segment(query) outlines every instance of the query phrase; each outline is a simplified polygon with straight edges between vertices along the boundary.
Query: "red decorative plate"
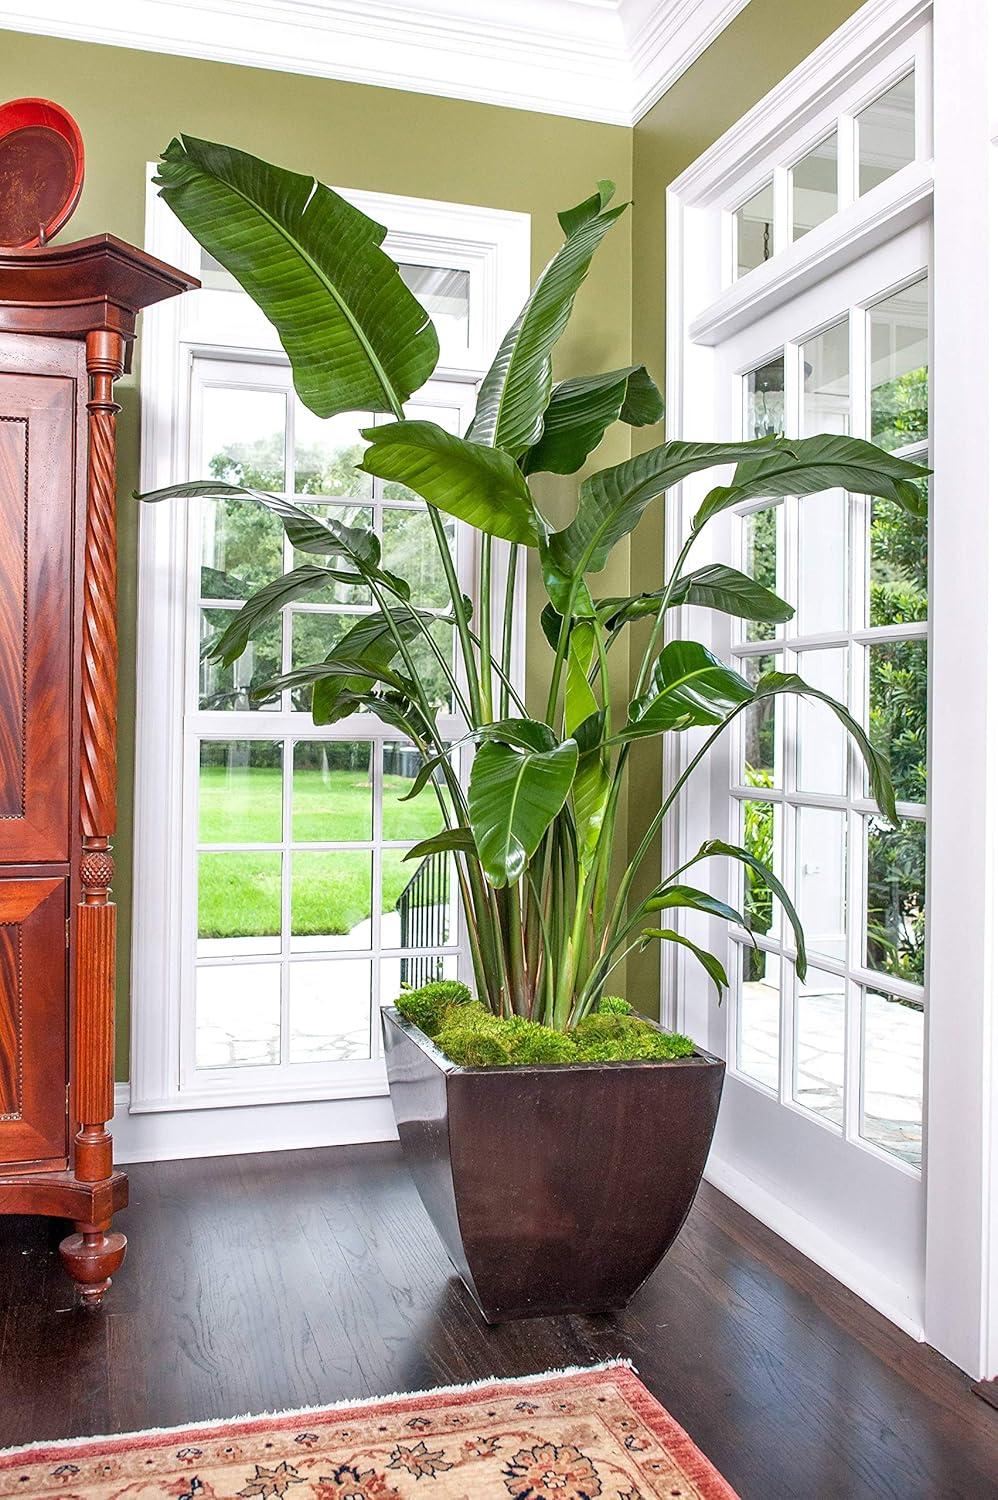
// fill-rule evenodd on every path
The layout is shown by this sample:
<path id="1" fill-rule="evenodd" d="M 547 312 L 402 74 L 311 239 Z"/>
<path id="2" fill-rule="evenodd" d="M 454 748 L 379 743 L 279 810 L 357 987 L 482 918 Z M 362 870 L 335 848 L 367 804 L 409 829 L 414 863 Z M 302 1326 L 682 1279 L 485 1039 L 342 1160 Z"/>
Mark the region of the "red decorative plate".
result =
<path id="1" fill-rule="evenodd" d="M 0 104 L 0 247 L 23 248 L 46 243 L 68 220 L 77 205 L 82 191 L 84 171 L 84 149 L 79 127 L 67 111 L 51 101 L 37 98 L 23 98 Z"/>

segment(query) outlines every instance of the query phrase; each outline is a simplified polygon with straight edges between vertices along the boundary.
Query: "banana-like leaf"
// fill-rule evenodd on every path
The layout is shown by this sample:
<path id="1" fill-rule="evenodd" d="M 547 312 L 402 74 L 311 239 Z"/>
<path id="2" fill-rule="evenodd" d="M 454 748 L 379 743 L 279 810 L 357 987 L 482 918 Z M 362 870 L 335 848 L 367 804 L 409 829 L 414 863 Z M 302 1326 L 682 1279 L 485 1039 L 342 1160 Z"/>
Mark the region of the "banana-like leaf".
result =
<path id="1" fill-rule="evenodd" d="M 677 883 L 660 890 L 642 904 L 642 911 L 652 912 L 675 908 L 688 909 L 715 916 L 738 925 L 752 932 L 744 916 L 726 902 L 697 888 Z"/>
<path id="2" fill-rule="evenodd" d="M 608 429 L 617 419 L 637 428 L 660 421 L 665 408 L 659 391 L 644 365 L 634 366 L 599 375 L 569 379 L 555 384 L 544 416 L 542 436 L 524 455 L 522 465 L 524 473 L 547 472 L 566 474 L 577 472 Z"/>
<path id="3" fill-rule="evenodd" d="M 925 501 L 915 481 L 925 478 L 931 471 L 922 466 L 897 457 L 864 440 L 833 434 L 820 434 L 813 437 L 780 442 L 777 451 L 740 462 L 730 484 L 712 489 L 699 507 L 693 522 L 695 532 L 719 512 L 751 499 L 816 493 L 833 488 L 880 497 L 895 503 L 914 515 L 924 515 Z"/>
<path id="4" fill-rule="evenodd" d="M 564 709 L 566 735 L 571 737 L 580 725 L 598 711 L 599 706 L 592 691 L 589 679 L 596 639 L 596 627 L 592 621 L 580 620 L 574 624 L 569 639 Z"/>
<path id="5" fill-rule="evenodd" d="M 276 329 L 291 362 L 295 387 L 303 403 L 322 419 L 353 409 L 393 413 L 430 378 L 439 356 L 439 343 L 431 320 L 401 278 L 396 263 L 380 249 L 387 231 L 313 177 L 295 173 L 226 146 L 183 135 L 165 148 L 156 181 L 166 202 L 199 243 L 235 276 Z"/>
<path id="6" fill-rule="evenodd" d="M 407 645 L 421 635 L 421 628 L 446 618 L 424 611 L 413 611 L 403 608 L 392 608 L 389 612 L 395 627 L 394 633 L 382 611 L 361 616 L 333 647 L 325 659 L 327 665 L 338 662 L 363 663 L 365 670 L 354 675 L 328 674 L 316 679 L 313 689 L 312 704 L 313 719 L 318 724 L 330 724 L 338 721 L 353 711 L 350 697 L 368 693 L 376 679 L 376 673 L 390 667 L 399 651 L 396 635 Z"/>
<path id="7" fill-rule="evenodd" d="M 480 388 L 475 415 L 467 434 L 471 441 L 503 450 L 518 460 L 540 437 L 552 386 L 551 351 L 567 325 L 576 294 L 588 272 L 590 263 L 604 236 L 629 205 L 608 208 L 614 184 L 602 182 L 596 195 L 559 217 L 567 239 L 541 274 L 517 319 L 506 334 Z"/>
<path id="8" fill-rule="evenodd" d="M 717 990 L 719 1003 L 723 998 L 723 990 L 727 987 L 728 982 L 725 969 L 716 956 L 700 947 L 690 939 L 672 930 L 664 929 L 644 929 L 641 934 L 643 941 L 641 945 L 642 949 L 654 940 L 667 941 L 675 943 L 690 951 L 704 968 Z"/>
<path id="9" fill-rule="evenodd" d="M 469 780 L 468 802 L 469 816 L 478 853 L 487 880 L 495 887 L 503 887 L 517 880 L 570 793 L 579 755 L 578 744 L 570 738 L 549 751 L 523 751 L 498 742 L 486 742 L 477 751 Z"/>
<path id="10" fill-rule="evenodd" d="M 707 840 L 696 854 L 668 879 L 672 879 L 702 860 L 717 856 L 733 858 L 751 868 L 762 880 L 780 903 L 787 915 L 795 936 L 796 949 L 795 970 L 801 981 L 806 978 L 807 966 L 804 931 L 796 910 L 785 888 L 770 868 L 744 848 L 721 840 Z M 652 900 L 669 888 L 667 880 L 648 900 Z"/>
<path id="11" fill-rule="evenodd" d="M 359 467 L 367 473 L 406 485 L 430 504 L 494 536 L 537 547 L 543 528 L 522 472 L 507 453 L 456 437 L 429 421 L 405 421 L 365 430 L 363 436 L 370 441 Z"/>
<path id="12" fill-rule="evenodd" d="M 156 503 L 171 499 L 217 499 L 234 498 L 257 504 L 279 517 L 293 547 L 310 553 L 345 558 L 363 571 L 375 572 L 379 579 L 397 586 L 401 581 L 378 571 L 381 558 L 380 541 L 371 528 L 346 526 L 334 519 L 319 517 L 280 496 L 217 480 L 200 480 L 179 483 L 141 494 L 134 492 L 134 498 L 147 503 Z M 402 597 L 408 597 L 408 587 Z"/>
<path id="13" fill-rule="evenodd" d="M 545 583 L 554 605 L 563 612 L 573 608 L 571 582 L 604 568 L 615 545 L 635 528 L 648 505 L 668 489 L 693 473 L 720 464 L 735 463 L 772 448 L 776 440 L 767 438 L 751 442 L 723 443 L 670 442 L 593 475 L 583 482 L 577 514 L 569 525 L 546 540 L 541 549 Z"/>
<path id="14" fill-rule="evenodd" d="M 460 827 L 444 830 L 418 843 L 403 855 L 403 862 L 423 858 L 441 852 L 457 852 L 475 855 L 477 851 L 474 836 L 469 828 Z"/>
<path id="15" fill-rule="evenodd" d="M 596 853 L 605 818 L 611 787 L 611 781 L 605 765 L 603 747 L 606 713 L 605 709 L 598 711 L 576 727 L 573 736 L 579 746 L 579 759 L 573 783 L 571 797 L 575 819 L 581 878 L 585 878 Z"/>
<path id="16" fill-rule="evenodd" d="M 853 740 L 861 754 L 867 769 L 874 798 L 883 816 L 896 824 L 897 816 L 894 790 L 889 762 L 886 756 L 872 744 L 861 726 L 842 704 L 826 693 L 810 685 L 796 673 L 771 672 L 760 677 L 755 687 L 755 698 L 762 699 L 784 693 L 791 693 L 815 698 L 825 703 L 837 717 Z"/>
<path id="17" fill-rule="evenodd" d="M 229 625 L 211 644 L 207 654 L 211 659 L 217 659 L 229 666 L 242 655 L 252 637 L 290 602 L 336 583 L 357 584 L 365 581 L 362 574 L 313 565 L 305 565 L 278 577 L 254 593 L 232 617 Z"/>
<path id="18" fill-rule="evenodd" d="M 763 623 L 783 623 L 793 618 L 794 608 L 768 588 L 735 569 L 719 564 L 709 564 L 679 578 L 669 599 L 670 607 L 688 605 L 711 608 L 735 617 Z M 628 597 L 599 600 L 597 604 L 598 616 L 608 630 L 615 631 L 628 622 L 658 613 L 665 592 L 665 588 Z"/>
<path id="19" fill-rule="evenodd" d="M 413 685 L 405 678 L 383 666 L 378 665 L 368 656 L 323 661 L 298 667 L 277 675 L 261 684 L 252 693 L 253 698 L 262 701 L 279 691 L 314 685 L 331 678 L 361 679 L 388 686 L 398 693 L 411 693 Z M 349 685 L 344 691 L 350 691 Z"/>
<path id="20" fill-rule="evenodd" d="M 750 684 L 700 644 L 692 641 L 672 641 L 660 652 L 652 671 L 649 690 L 629 706 L 629 722 L 622 731 L 623 736 L 630 739 L 697 726 L 719 725 L 731 711 L 755 696 Z"/>

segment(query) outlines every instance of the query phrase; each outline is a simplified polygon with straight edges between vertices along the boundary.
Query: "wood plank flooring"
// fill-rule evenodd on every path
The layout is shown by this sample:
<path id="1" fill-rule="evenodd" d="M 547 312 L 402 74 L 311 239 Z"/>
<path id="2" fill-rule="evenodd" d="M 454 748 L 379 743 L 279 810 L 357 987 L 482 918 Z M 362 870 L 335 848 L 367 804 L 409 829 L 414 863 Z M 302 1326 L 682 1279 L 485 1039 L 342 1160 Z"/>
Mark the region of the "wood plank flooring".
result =
<path id="1" fill-rule="evenodd" d="M 625 1313 L 606 1318 L 543 1319 L 487 1328 L 451 1271 L 393 1144 L 131 1166 L 132 1204 L 120 1221 L 129 1238 L 128 1258 L 102 1313 L 75 1308 L 55 1250 L 63 1226 L 36 1219 L 0 1218 L 0 1445 L 267 1411 L 629 1356 L 649 1387 L 747 1500 L 828 1500 L 876 1497 L 982 1500 L 998 1495 L 998 1413 L 970 1392 L 968 1379 L 930 1349 L 915 1343 L 706 1184 L 676 1247 Z"/>

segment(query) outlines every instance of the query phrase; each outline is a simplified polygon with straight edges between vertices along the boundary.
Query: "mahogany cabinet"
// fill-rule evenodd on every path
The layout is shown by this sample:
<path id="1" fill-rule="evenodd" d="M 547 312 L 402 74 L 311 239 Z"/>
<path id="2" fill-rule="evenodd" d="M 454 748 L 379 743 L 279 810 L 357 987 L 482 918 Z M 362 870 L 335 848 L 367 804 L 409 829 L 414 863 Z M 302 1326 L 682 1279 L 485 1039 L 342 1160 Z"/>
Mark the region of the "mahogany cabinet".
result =
<path id="1" fill-rule="evenodd" d="M 114 1100 L 115 908 L 112 897 L 116 788 L 117 594 L 114 380 L 128 368 L 139 310 L 197 284 L 190 278 L 109 235 L 70 244 L 0 253 L 0 1212 L 46 1214 L 73 1220 L 74 1230 L 60 1245 L 62 1260 L 85 1300 L 99 1304 L 125 1252 L 125 1237 L 111 1229 L 113 1213 L 127 1202 L 127 1178 L 114 1169 L 110 1131 Z"/>

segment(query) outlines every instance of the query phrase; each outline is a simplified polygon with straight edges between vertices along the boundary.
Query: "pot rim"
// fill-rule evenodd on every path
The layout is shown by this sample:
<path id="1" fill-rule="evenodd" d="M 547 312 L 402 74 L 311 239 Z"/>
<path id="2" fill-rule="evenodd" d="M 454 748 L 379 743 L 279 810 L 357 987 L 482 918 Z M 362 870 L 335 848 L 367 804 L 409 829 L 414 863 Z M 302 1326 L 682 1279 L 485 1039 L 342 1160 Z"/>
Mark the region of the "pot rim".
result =
<path id="1" fill-rule="evenodd" d="M 426 1053 L 440 1070 L 449 1075 L 482 1075 L 497 1076 L 535 1074 L 563 1074 L 567 1072 L 631 1069 L 671 1069 L 705 1065 L 709 1067 L 725 1066 L 724 1060 L 695 1044 L 696 1052 L 692 1055 L 680 1058 L 635 1059 L 611 1061 L 584 1061 L 561 1063 L 512 1064 L 488 1066 L 471 1066 L 454 1063 L 421 1028 L 404 1018 L 393 1005 L 382 1006 L 382 1014 Z M 648 1018 L 643 1018 L 661 1032 L 667 1029 Z"/>

